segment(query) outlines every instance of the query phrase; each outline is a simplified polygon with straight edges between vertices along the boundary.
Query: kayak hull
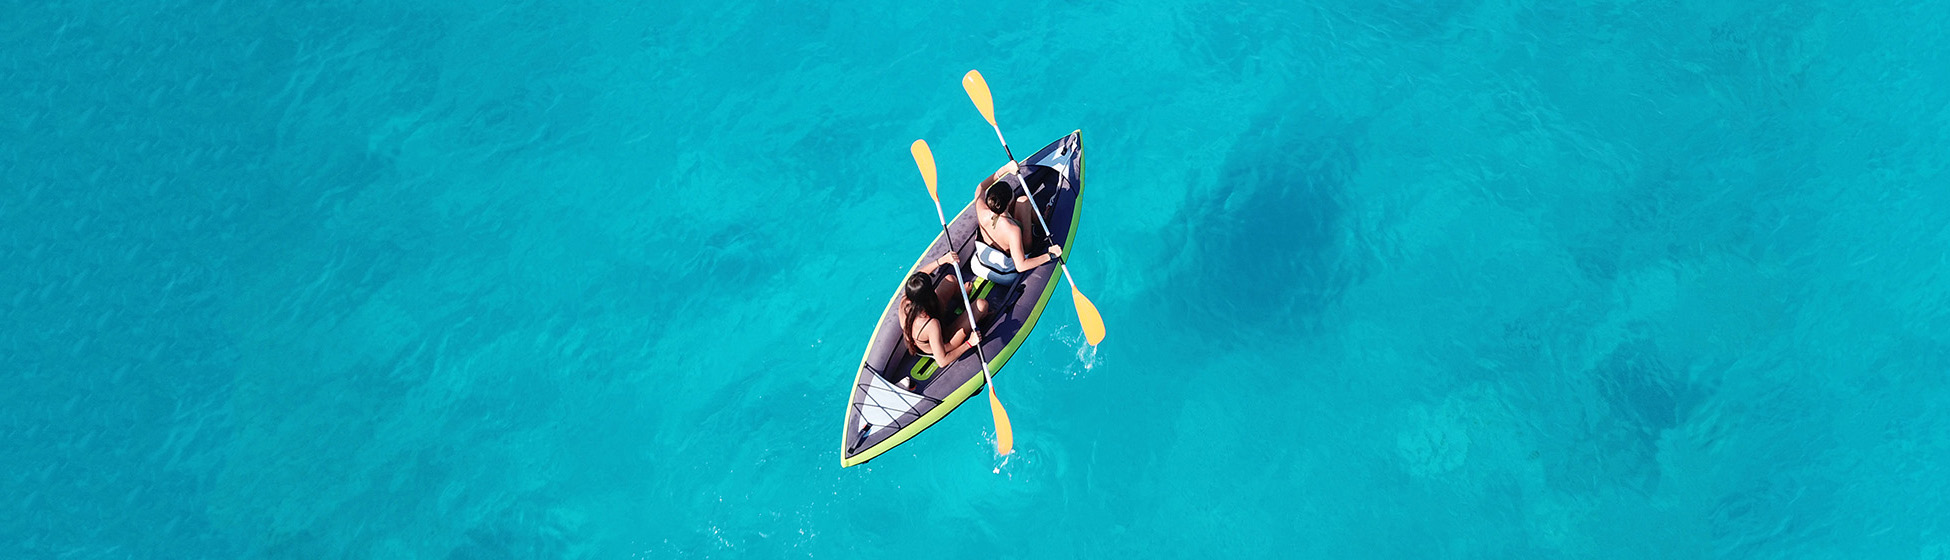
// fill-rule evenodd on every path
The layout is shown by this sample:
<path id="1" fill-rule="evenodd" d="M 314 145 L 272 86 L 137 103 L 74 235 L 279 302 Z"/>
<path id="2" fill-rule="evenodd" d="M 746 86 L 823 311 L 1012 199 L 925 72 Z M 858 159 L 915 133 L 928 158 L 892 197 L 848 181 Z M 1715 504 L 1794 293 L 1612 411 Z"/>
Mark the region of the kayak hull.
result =
<path id="1" fill-rule="evenodd" d="M 900 290 L 898 282 L 856 371 L 843 426 L 841 462 L 844 468 L 864 463 L 917 436 L 983 388 L 980 359 L 973 352 L 944 368 L 928 359 L 910 355 L 901 339 L 899 315 Z M 1023 273 L 1013 285 L 1005 286 L 981 280 L 970 280 L 977 297 L 988 300 L 997 313 L 980 326 L 984 336 L 980 345 L 991 372 L 997 375 L 1029 336 L 1061 283 L 1061 269 L 1054 261 Z M 1071 255 L 1080 214 L 1079 199 L 1083 186 L 1083 158 L 1080 130 L 1052 143 L 1023 160 L 1023 173 L 1003 179 L 1033 190 L 1053 235 Z M 963 265 L 961 272 L 965 279 L 976 279 L 965 264 L 973 261 L 976 213 L 971 202 L 951 220 L 947 233 L 937 236 L 910 269 L 911 273 L 950 250 L 956 250 Z M 913 392 L 898 386 L 906 378 L 919 388 Z M 1047 249 L 1040 240 L 1029 249 L 1033 255 Z"/>

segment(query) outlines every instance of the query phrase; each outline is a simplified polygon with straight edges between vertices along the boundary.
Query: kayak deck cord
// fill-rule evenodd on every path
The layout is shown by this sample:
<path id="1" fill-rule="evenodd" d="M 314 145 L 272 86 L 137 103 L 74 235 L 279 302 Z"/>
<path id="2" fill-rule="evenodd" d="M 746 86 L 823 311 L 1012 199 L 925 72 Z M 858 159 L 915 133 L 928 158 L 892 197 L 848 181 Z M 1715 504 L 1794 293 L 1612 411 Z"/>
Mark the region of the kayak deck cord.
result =
<path id="1" fill-rule="evenodd" d="M 875 396 L 870 382 L 866 383 L 856 383 L 856 388 L 862 391 L 867 398 L 860 402 L 853 403 L 854 414 L 861 419 L 862 427 L 854 443 L 851 447 L 855 450 L 870 437 L 876 428 L 889 427 L 899 430 L 908 426 L 911 422 L 903 423 L 898 420 L 915 409 L 906 407 L 896 408 L 881 404 Z M 872 407 L 887 412 L 889 417 L 894 418 L 894 423 L 887 426 L 877 426 L 866 420 L 862 407 Z M 907 393 L 924 401 L 938 405 L 943 401 L 922 394 L 903 390 L 896 386 L 889 384 L 889 388 Z"/>

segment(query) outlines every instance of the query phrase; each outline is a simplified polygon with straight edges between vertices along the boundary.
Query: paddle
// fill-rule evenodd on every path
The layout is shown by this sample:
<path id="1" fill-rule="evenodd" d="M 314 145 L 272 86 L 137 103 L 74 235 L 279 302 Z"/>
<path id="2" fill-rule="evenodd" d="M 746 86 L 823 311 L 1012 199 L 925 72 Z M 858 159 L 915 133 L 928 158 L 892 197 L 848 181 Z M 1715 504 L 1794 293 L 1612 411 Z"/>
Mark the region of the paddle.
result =
<path id="1" fill-rule="evenodd" d="M 1087 342 L 1093 346 L 1098 345 L 1106 335 L 1105 327 L 1097 308 L 1077 288 L 1074 277 L 1067 269 L 1067 258 L 1059 257 L 1058 264 L 1072 289 L 1073 299 Z M 969 97 L 995 131 L 1012 163 L 1016 163 L 1019 173 L 1020 168 L 999 128 L 994 113 L 992 97 L 988 86 L 979 71 L 971 70 L 964 77 L 962 84 Z M 1054 244 L 1053 240 L 1048 238 L 1050 230 L 1034 200 L 1034 196 L 1027 192 L 1027 185 L 1025 181 L 1024 193 L 1030 201 L 1039 223 L 1043 226 L 1047 243 Z"/>
<path id="2" fill-rule="evenodd" d="M 960 272 L 958 266 L 955 272 L 968 319 L 985 380 L 989 388 L 988 393 L 997 434 L 996 446 L 998 455 L 1005 457 L 1013 452 L 1013 438 L 1011 424 L 996 392 L 985 354 L 981 348 L 981 335 L 974 317 L 974 312 L 964 283 L 960 282 Z M 916 140 L 911 146 L 911 151 L 918 168 L 923 177 L 935 206 L 945 239 L 952 239 L 938 198 L 935 161 L 925 140 Z"/>

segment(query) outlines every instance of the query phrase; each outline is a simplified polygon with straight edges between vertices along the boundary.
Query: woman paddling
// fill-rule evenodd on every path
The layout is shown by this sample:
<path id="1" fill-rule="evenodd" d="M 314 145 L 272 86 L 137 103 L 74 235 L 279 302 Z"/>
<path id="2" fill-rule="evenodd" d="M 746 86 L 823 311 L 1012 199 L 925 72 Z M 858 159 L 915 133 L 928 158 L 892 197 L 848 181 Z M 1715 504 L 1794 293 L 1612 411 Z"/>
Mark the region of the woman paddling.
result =
<path id="1" fill-rule="evenodd" d="M 908 351 L 918 356 L 932 357 L 941 368 L 951 364 L 979 342 L 979 337 L 973 336 L 967 319 L 963 317 L 962 296 L 958 293 L 962 288 L 958 272 L 959 259 L 951 250 L 919 272 L 912 273 L 904 284 L 901 306 L 902 328 Z M 985 318 L 990 310 L 987 300 L 978 299 L 973 302 L 977 324 Z"/>
<path id="2" fill-rule="evenodd" d="M 1017 195 L 1014 188 L 1003 178 L 1017 171 L 1017 163 L 1011 162 L 978 186 L 976 197 L 977 222 L 981 237 L 976 247 L 973 269 L 984 277 L 1001 284 L 1013 284 L 1023 271 L 1031 270 L 1062 256 L 1062 246 L 1052 244 L 1044 254 L 1028 258 L 1026 248 L 1035 237 L 1037 224 L 1027 195 Z"/>

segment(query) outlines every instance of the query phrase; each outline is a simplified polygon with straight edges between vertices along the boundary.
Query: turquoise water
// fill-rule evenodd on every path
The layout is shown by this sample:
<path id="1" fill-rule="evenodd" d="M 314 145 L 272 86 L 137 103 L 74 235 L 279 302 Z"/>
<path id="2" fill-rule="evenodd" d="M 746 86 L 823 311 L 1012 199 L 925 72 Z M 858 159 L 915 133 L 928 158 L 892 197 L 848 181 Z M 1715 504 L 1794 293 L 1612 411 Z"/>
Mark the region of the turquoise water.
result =
<path id="1" fill-rule="evenodd" d="M 7 2 L 0 11 L 0 466 L 0 558 L 880 558 L 1950 558 L 1950 180 L 1950 7 L 1940 2 L 1333 1 L 1316 3 L 1084 2 L 937 7 L 907 3 L 405 3 Z M 1004 157 L 956 83 L 967 68 L 983 69 L 1018 155 L 1082 128 L 1091 172 L 1071 271 L 1109 324 L 1102 346 L 1086 347 L 1065 294 L 996 382 L 1014 418 L 1018 454 L 1001 465 L 980 400 L 863 468 L 837 467 L 844 394 L 877 313 L 936 225 L 906 146 L 929 139 L 952 203 Z"/>

